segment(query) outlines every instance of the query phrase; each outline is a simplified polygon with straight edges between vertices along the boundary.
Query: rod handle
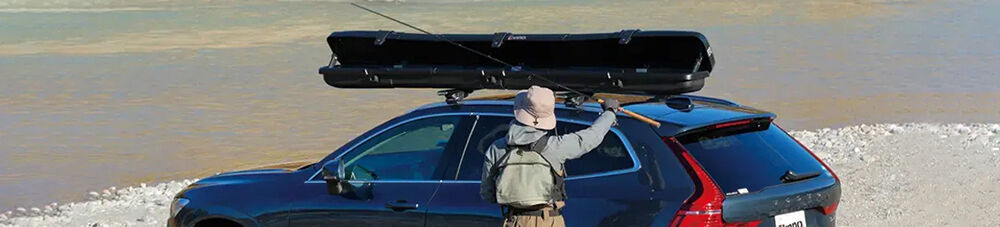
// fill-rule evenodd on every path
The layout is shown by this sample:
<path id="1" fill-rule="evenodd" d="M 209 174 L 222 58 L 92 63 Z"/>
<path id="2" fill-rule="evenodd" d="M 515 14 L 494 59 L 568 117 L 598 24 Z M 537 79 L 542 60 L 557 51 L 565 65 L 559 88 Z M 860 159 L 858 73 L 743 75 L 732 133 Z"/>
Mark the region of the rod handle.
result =
<path id="1" fill-rule="evenodd" d="M 625 114 L 636 119 L 651 125 L 657 128 L 660 127 L 661 123 L 659 122 L 634 112 L 627 110 L 623 108 L 619 108 L 619 112 L 620 111 Z"/>
<path id="2" fill-rule="evenodd" d="M 653 126 L 657 128 L 661 126 L 661 123 L 657 121 L 647 117 L 620 107 L 619 107 L 618 111 L 638 120 L 644 122 Z M 599 103 L 604 103 L 604 99 L 597 99 L 595 100 Z"/>

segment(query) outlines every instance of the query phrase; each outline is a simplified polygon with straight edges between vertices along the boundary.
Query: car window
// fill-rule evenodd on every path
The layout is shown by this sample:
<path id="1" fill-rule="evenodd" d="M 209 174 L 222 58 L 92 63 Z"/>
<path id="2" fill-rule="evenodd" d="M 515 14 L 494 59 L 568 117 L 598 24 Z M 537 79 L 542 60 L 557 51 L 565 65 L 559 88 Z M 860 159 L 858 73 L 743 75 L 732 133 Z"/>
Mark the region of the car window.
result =
<path id="1" fill-rule="evenodd" d="M 820 171 L 824 171 L 822 164 L 792 138 L 777 127 L 772 127 L 771 123 L 761 123 L 720 129 L 699 131 L 685 134 L 676 138 L 680 142 L 715 181 L 724 192 L 728 194 L 744 190 L 751 192 L 782 183 L 780 179 L 788 170 L 797 173 L 806 173 Z"/>
<path id="2" fill-rule="evenodd" d="M 576 176 L 604 172 L 631 168 L 634 164 L 628 151 L 623 143 L 616 134 L 610 132 L 605 135 L 604 141 L 596 148 L 578 159 L 570 160 L 566 162 L 566 171 L 568 176 Z M 556 133 L 561 135 L 585 129 L 590 125 L 566 123 L 556 125 Z"/>
<path id="3" fill-rule="evenodd" d="M 512 118 L 502 117 L 480 117 L 471 136 L 462 160 L 457 180 L 480 180 L 484 161 L 484 155 L 488 148 L 496 141 L 502 138 L 505 138 Z"/>
<path id="4" fill-rule="evenodd" d="M 359 145 L 341 158 L 344 162 L 345 168 L 345 175 L 348 180 L 430 180 L 434 179 L 443 155 L 461 120 L 461 116 L 446 116 L 421 119 L 406 123 L 388 130 Z"/>
<path id="5" fill-rule="evenodd" d="M 506 137 L 512 117 L 482 116 L 476 124 L 476 128 L 471 136 L 461 164 L 458 176 L 458 180 L 481 180 L 484 152 L 496 141 Z M 566 168 L 568 177 L 578 176 L 631 168 L 634 164 L 629 153 L 618 136 L 609 131 L 599 147 L 577 159 L 567 161 Z M 559 121 L 556 128 L 558 134 L 565 134 L 585 129 L 587 125 Z"/>

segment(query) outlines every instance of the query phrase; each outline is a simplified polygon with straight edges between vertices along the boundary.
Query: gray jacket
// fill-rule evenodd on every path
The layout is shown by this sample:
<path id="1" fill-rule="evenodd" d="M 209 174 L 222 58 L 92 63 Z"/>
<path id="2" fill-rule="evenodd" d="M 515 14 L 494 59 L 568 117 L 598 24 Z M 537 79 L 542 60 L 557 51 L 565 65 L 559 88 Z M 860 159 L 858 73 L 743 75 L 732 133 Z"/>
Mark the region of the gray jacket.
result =
<path id="1" fill-rule="evenodd" d="M 579 158 L 599 145 L 616 120 L 615 112 L 605 111 L 595 121 L 591 127 L 575 132 L 567 134 L 550 136 L 545 148 L 541 153 L 544 158 L 550 162 L 558 172 L 564 172 L 564 165 L 567 160 Z M 482 175 L 482 183 L 480 192 L 483 199 L 487 201 L 495 201 L 494 195 L 495 182 L 488 180 L 490 170 L 496 160 L 500 159 L 506 152 L 507 145 L 527 145 L 536 141 L 546 134 L 546 131 L 524 125 L 514 120 L 511 124 L 506 138 L 502 138 L 494 142 L 485 153 Z"/>

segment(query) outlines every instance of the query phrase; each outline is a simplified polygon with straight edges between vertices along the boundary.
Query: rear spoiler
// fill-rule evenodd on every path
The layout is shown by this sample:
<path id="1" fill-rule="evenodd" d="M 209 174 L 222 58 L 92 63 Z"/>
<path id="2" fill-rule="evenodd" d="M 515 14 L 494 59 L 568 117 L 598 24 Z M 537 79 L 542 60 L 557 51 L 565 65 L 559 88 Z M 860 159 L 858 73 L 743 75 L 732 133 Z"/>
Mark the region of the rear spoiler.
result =
<path id="1" fill-rule="evenodd" d="M 692 125 L 677 130 L 677 133 L 671 134 L 675 137 L 678 137 L 689 134 L 702 132 L 708 130 L 713 130 L 723 128 L 739 126 L 751 124 L 769 124 L 772 122 L 776 115 L 772 113 L 767 112 L 751 115 L 747 115 L 736 118 L 726 119 L 703 124 Z"/>

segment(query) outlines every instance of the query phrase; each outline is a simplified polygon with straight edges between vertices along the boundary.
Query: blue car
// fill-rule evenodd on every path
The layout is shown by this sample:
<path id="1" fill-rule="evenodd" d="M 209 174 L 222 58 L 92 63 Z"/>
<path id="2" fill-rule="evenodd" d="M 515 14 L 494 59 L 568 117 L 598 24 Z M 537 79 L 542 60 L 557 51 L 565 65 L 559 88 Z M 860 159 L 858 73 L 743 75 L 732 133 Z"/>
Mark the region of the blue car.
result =
<path id="1" fill-rule="evenodd" d="M 368 131 L 318 161 L 291 168 L 271 168 L 223 173 L 197 181 L 176 195 L 170 209 L 169 226 L 502 226 L 501 206 L 481 200 L 479 193 L 484 151 L 497 140 L 505 136 L 513 115 L 512 95 L 464 99 L 470 90 L 497 88 L 516 89 L 532 84 L 532 76 L 545 76 L 576 90 L 622 101 L 622 108 L 650 118 L 653 124 L 618 112 L 618 121 L 596 149 L 566 163 L 568 197 L 562 213 L 568 226 L 754 226 L 797 227 L 834 226 L 841 192 L 839 178 L 819 158 L 774 123 L 775 114 L 720 99 L 680 94 L 700 89 L 715 61 L 703 36 L 690 32 L 641 32 L 628 30 L 613 34 L 561 35 L 514 35 L 507 33 L 482 36 L 459 35 L 447 36 L 473 48 L 526 66 L 547 67 L 526 75 L 526 68 L 509 68 L 456 55 L 454 48 L 428 55 L 426 48 L 449 48 L 428 37 L 382 31 L 333 33 L 328 40 L 335 54 L 330 64 L 320 70 L 329 85 L 346 88 L 429 87 L 452 88 L 441 93 L 447 101 L 425 105 L 388 121 Z M 601 112 L 599 104 L 563 91 L 556 106 L 557 135 L 587 128 Z M 567 53 L 572 56 L 529 57 L 518 53 L 530 53 L 546 45 L 551 53 Z M 609 54 L 619 62 L 588 61 Z M 570 63 L 552 59 L 576 59 Z"/>
<path id="2" fill-rule="evenodd" d="M 807 226 L 832 226 L 835 222 L 835 212 L 840 195 L 840 184 L 835 174 L 805 147 L 772 122 L 774 114 L 718 99 L 684 95 L 692 101 L 690 109 L 680 110 L 670 108 L 661 101 L 629 103 L 624 108 L 663 122 L 659 129 L 623 115 L 598 148 L 578 159 L 567 161 L 567 206 L 562 210 L 568 226 L 704 226 L 775 226 L 776 219 L 786 215 L 796 216 Z M 496 140 L 506 135 L 506 130 L 513 117 L 511 100 L 470 100 L 458 106 L 440 103 L 424 106 L 384 123 L 349 142 L 317 163 L 294 169 L 266 169 L 224 173 L 200 180 L 177 194 L 171 208 L 170 226 L 500 226 L 502 222 L 500 206 L 482 200 L 478 194 L 483 161 L 483 152 Z M 557 133 L 566 133 L 585 128 L 596 118 L 601 108 L 595 102 L 576 107 L 557 104 Z"/>

